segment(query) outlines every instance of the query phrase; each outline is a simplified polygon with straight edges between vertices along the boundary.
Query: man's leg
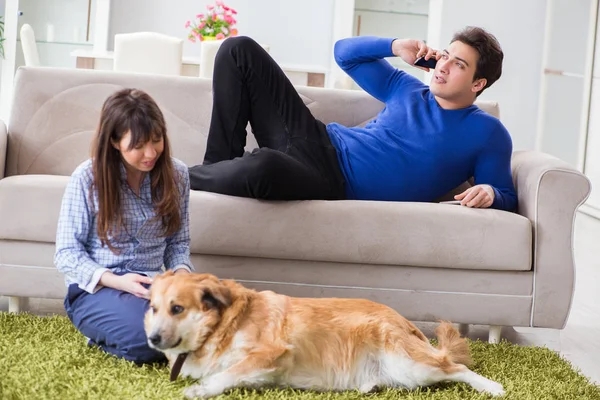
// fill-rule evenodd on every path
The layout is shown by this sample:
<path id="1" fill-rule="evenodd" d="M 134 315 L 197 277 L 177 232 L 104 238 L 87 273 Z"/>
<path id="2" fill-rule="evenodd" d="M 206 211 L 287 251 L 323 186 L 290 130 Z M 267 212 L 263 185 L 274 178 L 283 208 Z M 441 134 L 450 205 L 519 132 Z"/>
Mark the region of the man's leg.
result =
<path id="1" fill-rule="evenodd" d="M 65 308 L 70 319 L 76 328 L 93 343 L 97 345 L 107 352 L 139 364 L 164 361 L 166 359 L 164 355 L 148 346 L 143 324 L 144 315 L 148 307 L 149 302 L 128 293 L 105 287 L 93 294 L 84 291 L 72 283 L 69 288 L 65 303 Z"/>
<path id="2" fill-rule="evenodd" d="M 316 169 L 283 152 L 267 148 L 256 149 L 250 154 L 230 160 L 221 161 L 215 164 L 198 166 L 190 168 L 190 181 L 193 182 L 192 189 L 235 196 L 271 200 L 304 200 L 313 199 L 334 200 L 343 199 L 343 186 L 339 187 L 334 185 Z"/>
<path id="3" fill-rule="evenodd" d="M 210 164 L 242 156 L 246 142 L 246 129 L 249 121 L 259 146 L 283 151 L 287 149 L 289 140 L 294 137 L 307 137 L 320 134 L 317 130 L 314 117 L 310 112 L 287 77 L 278 65 L 263 48 L 252 39 L 245 37 L 235 37 L 224 40 L 216 56 L 213 80 L 213 107 L 204 164 Z"/>
<path id="4" fill-rule="evenodd" d="M 251 39 L 243 37 L 225 39 L 216 57 L 213 84 L 213 110 L 205 157 L 203 165 L 190 167 L 190 181 L 192 190 L 201 190 L 239 196 L 272 199 L 343 199 L 343 178 L 340 171 L 335 150 L 331 144 L 324 124 L 316 120 L 281 69 L 262 47 Z M 246 128 L 249 121 L 261 149 L 242 158 L 246 141 Z M 272 149 L 278 152 L 266 151 Z"/>

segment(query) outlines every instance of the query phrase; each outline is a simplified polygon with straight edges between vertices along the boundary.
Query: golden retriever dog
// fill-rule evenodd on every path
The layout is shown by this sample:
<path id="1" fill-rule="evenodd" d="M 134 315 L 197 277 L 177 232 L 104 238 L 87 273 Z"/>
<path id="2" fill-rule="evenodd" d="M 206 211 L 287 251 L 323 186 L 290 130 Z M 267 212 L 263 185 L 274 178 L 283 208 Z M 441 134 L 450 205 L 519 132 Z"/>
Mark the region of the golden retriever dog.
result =
<path id="1" fill-rule="evenodd" d="M 324 298 L 294 298 L 268 291 L 259 292 L 247 288 L 232 280 L 221 280 L 210 274 L 175 274 L 168 272 L 156 277 L 150 288 L 150 306 L 144 321 L 149 345 L 165 354 L 171 366 L 171 379 L 176 379 L 180 369 L 182 376 L 199 379 L 200 383 L 184 389 L 188 398 L 209 398 L 234 387 L 288 387 L 321 391 L 357 390 L 367 393 L 378 387 L 395 387 L 411 389 L 444 381 L 465 382 L 478 391 L 496 395 L 504 394 L 502 385 L 473 372 L 467 366 L 471 360 L 467 343 L 450 323 L 442 322 L 436 329 L 439 345 L 434 348 L 419 329 L 391 308 L 368 300 Z"/>

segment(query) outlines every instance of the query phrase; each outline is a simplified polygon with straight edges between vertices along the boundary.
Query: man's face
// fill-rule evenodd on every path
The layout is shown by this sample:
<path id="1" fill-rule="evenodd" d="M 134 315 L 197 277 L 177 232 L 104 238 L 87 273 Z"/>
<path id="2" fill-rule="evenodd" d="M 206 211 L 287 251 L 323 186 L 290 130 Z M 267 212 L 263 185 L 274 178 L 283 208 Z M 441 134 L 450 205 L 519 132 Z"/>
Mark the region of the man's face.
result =
<path id="1" fill-rule="evenodd" d="M 480 79 L 473 81 L 479 55 L 474 48 L 459 41 L 453 41 L 448 48 L 443 50 L 441 58 L 438 61 L 431 80 L 430 87 L 431 92 L 436 96 L 449 101 L 466 99 L 474 96 L 476 92 L 482 88 L 485 83 L 485 79 Z"/>

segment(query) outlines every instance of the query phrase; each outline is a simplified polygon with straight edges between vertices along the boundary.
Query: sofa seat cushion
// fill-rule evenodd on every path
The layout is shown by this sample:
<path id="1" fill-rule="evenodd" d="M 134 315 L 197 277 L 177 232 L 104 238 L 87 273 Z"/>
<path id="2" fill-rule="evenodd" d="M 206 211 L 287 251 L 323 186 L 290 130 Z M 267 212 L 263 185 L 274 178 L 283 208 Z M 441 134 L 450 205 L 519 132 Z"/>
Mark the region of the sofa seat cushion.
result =
<path id="1" fill-rule="evenodd" d="M 307 201 L 273 202 L 227 196 L 212 193 L 192 191 L 190 197 L 190 218 L 191 252 L 199 254 L 332 262 L 446 268 L 527 271 L 531 269 L 532 245 L 532 228 L 529 220 L 517 214 L 488 209 L 474 209 L 446 204 L 354 201 Z M 0 179 L 0 239 L 54 243 L 61 202 L 69 177 L 48 175 L 21 175 Z"/>
<path id="2" fill-rule="evenodd" d="M 44 175 L 19 175 L 5 178 L 0 180 L 0 239 L 29 241 L 54 243 L 63 194 L 70 178 L 66 176 Z"/>
<path id="3" fill-rule="evenodd" d="M 305 201 L 275 202 L 226 196 L 212 193 L 192 191 L 190 196 L 192 253 L 237 256 L 406 266 L 523 271 L 532 270 L 532 226 L 529 220 L 517 214 L 491 209 L 474 209 L 450 204 L 355 201 Z"/>

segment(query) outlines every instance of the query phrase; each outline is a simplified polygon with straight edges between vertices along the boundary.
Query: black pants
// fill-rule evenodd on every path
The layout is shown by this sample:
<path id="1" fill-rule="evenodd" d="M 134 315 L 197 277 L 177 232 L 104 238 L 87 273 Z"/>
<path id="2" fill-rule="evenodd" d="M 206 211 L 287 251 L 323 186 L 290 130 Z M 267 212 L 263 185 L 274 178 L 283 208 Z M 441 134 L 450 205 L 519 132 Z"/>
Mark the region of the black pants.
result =
<path id="1" fill-rule="evenodd" d="M 335 200 L 345 198 L 344 179 L 339 166 L 336 150 L 331 143 L 324 124 L 315 119 L 281 69 L 263 48 L 248 37 L 233 37 L 224 41 L 216 55 L 213 80 L 213 109 L 204 162 L 189 169 L 191 189 L 244 197 L 274 200 L 293 200 L 314 199 Z M 246 129 L 249 121 L 259 147 L 251 153 L 243 153 L 246 142 Z"/>

